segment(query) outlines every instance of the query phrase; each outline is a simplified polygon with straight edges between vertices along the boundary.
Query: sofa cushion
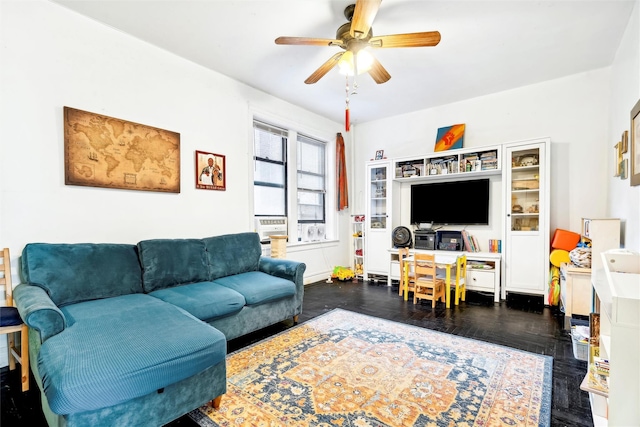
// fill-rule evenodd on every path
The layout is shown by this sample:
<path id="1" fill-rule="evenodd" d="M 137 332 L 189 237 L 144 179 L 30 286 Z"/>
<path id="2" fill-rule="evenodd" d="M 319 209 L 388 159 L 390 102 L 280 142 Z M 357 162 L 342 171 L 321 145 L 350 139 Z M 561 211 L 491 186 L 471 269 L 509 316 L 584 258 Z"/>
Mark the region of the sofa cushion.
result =
<path id="1" fill-rule="evenodd" d="M 9 307 L 3 306 L 5 307 L 0 307 L 0 327 L 9 326 L 14 326 L 21 325 L 23 322 L 18 311 L 17 307 Z"/>
<path id="2" fill-rule="evenodd" d="M 248 232 L 204 238 L 203 240 L 206 247 L 209 264 L 209 280 L 213 281 L 218 278 L 251 271 L 258 271 L 258 267 L 261 254 L 261 249 L 259 236 L 258 233 Z"/>
<path id="3" fill-rule="evenodd" d="M 234 290 L 243 295 L 246 301 L 247 305 L 256 305 L 295 295 L 296 287 L 292 281 L 257 271 L 239 274 L 218 279 L 213 282 Z"/>
<path id="4" fill-rule="evenodd" d="M 139 242 L 138 246 L 143 272 L 143 286 L 145 291 L 149 292 L 182 284 L 208 281 L 208 263 L 203 241 L 199 239 L 154 239 Z"/>
<path id="5" fill-rule="evenodd" d="M 108 407 L 152 392 L 192 376 L 223 361 L 226 355 L 226 339 L 221 332 L 199 320 L 177 307 L 145 294 L 135 294 L 69 305 L 62 309 L 70 326 L 62 332 L 44 342 L 38 356 L 38 369 L 43 381 L 44 392 L 52 412 L 59 414 L 68 414 Z"/>
<path id="6" fill-rule="evenodd" d="M 164 301 L 177 306 L 185 310 L 201 320 L 207 321 L 223 317 L 234 314 L 241 310 L 245 303 L 245 298 L 240 294 L 232 289 L 210 282 L 199 282 L 155 291 L 149 294 Z"/>
<path id="7" fill-rule="evenodd" d="M 141 278 L 141 270 L 135 245 L 124 244 L 59 244 L 33 243 L 25 245 L 21 259 L 23 281 L 43 288 L 55 304 L 59 306 L 90 300 L 143 292 Z"/>

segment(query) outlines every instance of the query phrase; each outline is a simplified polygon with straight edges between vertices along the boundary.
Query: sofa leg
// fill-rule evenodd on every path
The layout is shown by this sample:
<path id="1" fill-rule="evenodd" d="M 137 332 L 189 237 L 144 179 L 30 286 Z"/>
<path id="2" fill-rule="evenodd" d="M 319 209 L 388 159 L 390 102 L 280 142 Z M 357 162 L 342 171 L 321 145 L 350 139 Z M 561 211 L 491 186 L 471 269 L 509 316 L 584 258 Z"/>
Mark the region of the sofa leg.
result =
<path id="1" fill-rule="evenodd" d="M 298 315 L 296 315 L 293 317 L 293 321 L 294 325 L 297 325 L 298 323 Z"/>
<path id="2" fill-rule="evenodd" d="M 221 403 L 222 395 L 219 396 L 215 398 L 210 402 L 212 407 L 215 409 L 219 409 Z"/>

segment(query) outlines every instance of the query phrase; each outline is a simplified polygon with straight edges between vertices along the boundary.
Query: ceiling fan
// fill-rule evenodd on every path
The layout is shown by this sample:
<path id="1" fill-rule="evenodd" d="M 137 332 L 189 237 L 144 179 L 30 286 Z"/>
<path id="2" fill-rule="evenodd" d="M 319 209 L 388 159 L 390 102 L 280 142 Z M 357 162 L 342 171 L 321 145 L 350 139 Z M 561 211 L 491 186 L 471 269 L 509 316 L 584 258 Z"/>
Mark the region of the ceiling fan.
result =
<path id="1" fill-rule="evenodd" d="M 347 63 L 356 69 L 350 71 L 358 74 L 359 60 L 355 60 L 366 47 L 375 48 L 417 47 L 436 46 L 440 41 L 441 37 L 438 31 L 423 32 L 377 36 L 373 36 L 371 25 L 379 9 L 382 0 L 357 0 L 355 4 L 345 7 L 344 14 L 348 21 L 338 28 L 335 39 L 328 39 L 284 36 L 276 38 L 275 43 L 281 45 L 337 46 L 345 50 L 334 55 L 317 69 L 305 80 L 305 84 L 312 84 L 318 81 L 337 65 Z M 379 84 L 387 82 L 391 76 L 378 60 L 370 56 L 370 64 L 360 65 L 360 72 L 368 72 L 375 82 Z"/>

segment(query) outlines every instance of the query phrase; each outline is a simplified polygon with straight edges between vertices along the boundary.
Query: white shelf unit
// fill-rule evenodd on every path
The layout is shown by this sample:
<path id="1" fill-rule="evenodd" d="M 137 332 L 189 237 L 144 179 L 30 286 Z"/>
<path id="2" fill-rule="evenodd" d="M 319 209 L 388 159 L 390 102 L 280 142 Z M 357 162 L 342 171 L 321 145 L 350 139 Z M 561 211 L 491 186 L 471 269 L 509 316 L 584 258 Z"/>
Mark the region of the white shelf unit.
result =
<path id="1" fill-rule="evenodd" d="M 504 204 L 506 212 L 504 245 L 505 267 L 503 284 L 505 293 L 511 292 L 542 295 L 547 301 L 549 260 L 550 174 L 549 162 L 550 158 L 550 140 L 547 138 L 504 144 L 504 173 L 503 188 Z"/>
<path id="2" fill-rule="evenodd" d="M 352 215 L 352 239 L 353 243 L 352 248 L 353 252 L 352 259 L 353 259 L 352 268 L 357 279 L 364 279 L 365 239 L 365 214 L 358 214 L 356 215 Z"/>
<path id="3" fill-rule="evenodd" d="M 392 179 L 390 160 L 368 162 L 366 166 L 366 187 L 365 238 L 364 279 L 368 280 L 373 276 L 386 276 L 388 272 L 386 267 L 388 259 L 387 250 L 392 244 L 392 231 L 399 216 L 393 214 L 399 210 L 399 193 Z"/>
<path id="4" fill-rule="evenodd" d="M 393 159 L 394 173 L 393 177 L 394 181 L 415 183 L 436 180 L 478 178 L 482 176 L 501 174 L 501 145 L 436 152 L 426 155 Z"/>
<path id="5" fill-rule="evenodd" d="M 596 309 L 600 314 L 599 356 L 609 360 L 609 371 L 608 392 L 599 391 L 589 386 L 588 373 L 580 388 L 589 393 L 594 425 L 609 426 L 640 426 L 640 253 L 621 250 L 608 250 L 599 255 L 601 267 L 596 269 L 593 275 L 593 283 L 595 294 Z"/>

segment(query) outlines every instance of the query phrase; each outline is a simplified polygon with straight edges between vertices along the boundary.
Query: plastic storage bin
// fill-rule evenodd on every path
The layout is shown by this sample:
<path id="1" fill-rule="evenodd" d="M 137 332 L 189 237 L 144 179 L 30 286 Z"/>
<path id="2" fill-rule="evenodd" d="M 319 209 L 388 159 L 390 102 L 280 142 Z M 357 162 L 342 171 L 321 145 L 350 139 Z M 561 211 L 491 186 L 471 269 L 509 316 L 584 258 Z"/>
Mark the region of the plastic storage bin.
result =
<path id="1" fill-rule="evenodd" d="M 571 335 L 572 339 L 573 351 L 574 357 L 579 360 L 588 361 L 589 343 L 580 341 L 572 329 Z"/>

